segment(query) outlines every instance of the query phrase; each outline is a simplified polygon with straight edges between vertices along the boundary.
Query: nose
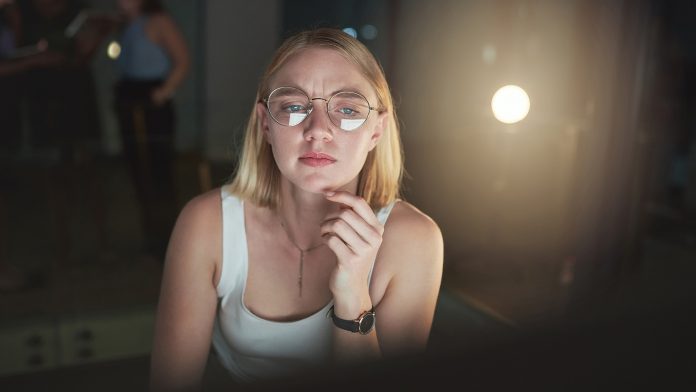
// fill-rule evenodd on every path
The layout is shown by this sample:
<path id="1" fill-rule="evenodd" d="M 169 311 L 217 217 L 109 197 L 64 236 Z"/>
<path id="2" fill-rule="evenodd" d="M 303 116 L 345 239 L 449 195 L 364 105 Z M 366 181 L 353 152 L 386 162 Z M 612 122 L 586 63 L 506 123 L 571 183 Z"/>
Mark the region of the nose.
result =
<path id="1" fill-rule="evenodd" d="M 326 100 L 322 98 L 312 98 L 312 111 L 308 117 L 303 123 L 305 127 L 304 130 L 304 136 L 307 141 L 318 140 L 327 142 L 333 140 L 333 132 L 331 128 L 331 123 L 326 108 Z M 320 99 L 320 102 L 313 102 Z"/>

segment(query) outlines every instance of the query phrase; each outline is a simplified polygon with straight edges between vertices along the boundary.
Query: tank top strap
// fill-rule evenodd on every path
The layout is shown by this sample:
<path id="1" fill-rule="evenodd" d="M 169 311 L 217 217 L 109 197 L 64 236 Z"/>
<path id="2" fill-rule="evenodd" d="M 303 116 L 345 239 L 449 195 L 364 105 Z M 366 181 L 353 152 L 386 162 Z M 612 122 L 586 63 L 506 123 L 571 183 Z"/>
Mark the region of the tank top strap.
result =
<path id="1" fill-rule="evenodd" d="M 383 207 L 377 212 L 376 216 L 379 222 L 383 225 L 385 225 L 388 218 L 393 208 L 398 201 L 400 201 L 398 198 L 387 205 Z"/>
<path id="2" fill-rule="evenodd" d="M 383 225 L 385 225 L 388 218 L 393 208 L 398 201 L 400 201 L 398 198 L 387 205 L 383 207 L 378 211 L 377 210 L 376 216 L 379 222 Z M 370 284 L 376 258 L 372 263 L 368 277 L 368 286 Z"/>
<path id="3" fill-rule="evenodd" d="M 221 191 L 222 213 L 222 254 L 220 279 L 217 288 L 217 293 L 219 298 L 224 296 L 236 287 L 242 287 L 245 276 L 244 266 L 247 255 L 247 248 L 245 228 L 243 201 L 229 191 L 227 186 L 222 186 Z"/>

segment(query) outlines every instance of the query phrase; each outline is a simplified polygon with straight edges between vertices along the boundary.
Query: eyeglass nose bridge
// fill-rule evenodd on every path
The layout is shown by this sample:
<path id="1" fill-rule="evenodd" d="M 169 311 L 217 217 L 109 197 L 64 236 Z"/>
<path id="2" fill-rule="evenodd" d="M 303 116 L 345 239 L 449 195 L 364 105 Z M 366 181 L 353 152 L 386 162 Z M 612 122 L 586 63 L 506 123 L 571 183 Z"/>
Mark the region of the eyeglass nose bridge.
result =
<path id="1" fill-rule="evenodd" d="M 321 97 L 315 97 L 313 98 L 309 98 L 309 104 L 310 106 L 308 111 L 307 114 L 303 120 L 307 120 L 307 119 L 312 113 L 314 109 L 314 103 L 313 101 L 317 100 L 321 100 L 325 102 L 327 116 L 329 116 L 328 110 L 328 104 L 329 100 L 326 99 Z M 329 118 L 329 121 L 333 123 L 333 122 L 330 117 Z"/>

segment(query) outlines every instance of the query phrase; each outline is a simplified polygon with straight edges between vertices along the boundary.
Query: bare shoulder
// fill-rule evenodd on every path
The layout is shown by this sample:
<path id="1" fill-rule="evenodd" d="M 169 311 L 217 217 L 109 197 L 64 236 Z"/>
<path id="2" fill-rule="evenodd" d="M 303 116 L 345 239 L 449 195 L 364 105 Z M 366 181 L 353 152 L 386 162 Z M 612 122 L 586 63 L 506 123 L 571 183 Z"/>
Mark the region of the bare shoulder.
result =
<path id="1" fill-rule="evenodd" d="M 440 228 L 433 219 L 408 202 L 399 201 L 394 207 L 385 225 L 382 245 L 380 251 L 382 261 L 390 272 L 387 274 L 393 276 L 398 272 L 403 273 L 426 274 L 430 271 L 435 272 L 442 268 L 443 259 L 443 241 Z"/>
<path id="2" fill-rule="evenodd" d="M 187 202 L 180 213 L 171 239 L 170 250 L 174 251 L 181 250 L 181 248 L 188 248 L 198 254 L 210 257 L 217 255 L 216 249 L 219 241 L 219 234 L 221 230 L 221 202 L 220 189 L 217 188 L 197 196 Z"/>
<path id="3" fill-rule="evenodd" d="M 386 223 L 385 227 L 384 240 L 399 242 L 399 246 L 407 246 L 410 244 L 414 246 L 422 246 L 423 242 L 442 241 L 442 237 L 440 229 L 436 222 L 430 217 L 411 204 L 405 201 L 399 201 L 395 205 Z"/>
<path id="4" fill-rule="evenodd" d="M 221 194 L 219 188 L 216 188 L 196 196 L 187 202 L 181 211 L 180 218 L 192 223 L 197 222 L 209 222 L 217 220 L 220 221 L 221 205 Z"/>
<path id="5" fill-rule="evenodd" d="M 148 19 L 148 29 L 157 42 L 161 43 L 167 41 L 167 38 L 177 36 L 178 30 L 177 25 L 170 15 L 163 12 L 159 12 L 151 15 Z"/>
<path id="6" fill-rule="evenodd" d="M 148 23 L 153 26 L 167 28 L 175 27 L 175 23 L 171 16 L 166 13 L 162 12 L 158 12 L 151 15 L 148 19 Z"/>
<path id="7" fill-rule="evenodd" d="M 381 304 L 393 303 L 396 308 L 401 309 L 397 312 L 402 314 L 404 304 L 408 303 L 414 306 L 420 303 L 423 307 L 417 312 L 420 314 L 434 304 L 434 300 L 441 281 L 444 259 L 443 238 L 438 224 L 430 217 L 411 204 L 400 200 L 394 207 L 385 225 L 382 241 L 375 267 L 375 299 Z M 432 300 L 432 303 L 423 304 L 426 299 Z M 380 292 L 384 292 L 383 297 L 378 296 Z"/>

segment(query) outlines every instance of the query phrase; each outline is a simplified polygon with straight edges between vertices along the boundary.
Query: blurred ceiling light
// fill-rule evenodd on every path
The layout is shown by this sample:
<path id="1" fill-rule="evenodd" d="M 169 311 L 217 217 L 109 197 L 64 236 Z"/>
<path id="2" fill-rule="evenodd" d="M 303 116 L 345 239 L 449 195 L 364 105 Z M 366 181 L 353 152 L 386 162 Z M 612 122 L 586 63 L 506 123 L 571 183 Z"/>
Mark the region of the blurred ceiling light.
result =
<path id="1" fill-rule="evenodd" d="M 114 41 L 113 41 L 108 45 L 107 50 L 107 54 L 109 58 L 114 60 L 118 58 L 121 52 L 121 48 L 118 42 Z"/>
<path id="2" fill-rule="evenodd" d="M 492 99 L 491 104 L 492 110 L 495 118 L 504 123 L 511 124 L 521 121 L 527 116 L 530 108 L 530 100 L 528 95 L 521 87 L 514 85 L 507 85 L 497 90 Z"/>
<path id="3" fill-rule="evenodd" d="M 355 28 L 351 27 L 347 27 L 342 30 L 347 34 L 350 35 L 354 38 L 357 38 L 357 32 Z"/>
<path id="4" fill-rule="evenodd" d="M 483 46 L 482 53 L 482 58 L 484 62 L 485 63 L 489 65 L 494 64 L 497 57 L 497 51 L 494 45 L 488 44 L 487 44 Z"/>
<path id="5" fill-rule="evenodd" d="M 368 24 L 362 27 L 360 31 L 361 35 L 367 40 L 372 40 L 376 38 L 378 34 L 378 30 L 377 29 L 374 25 Z"/>

